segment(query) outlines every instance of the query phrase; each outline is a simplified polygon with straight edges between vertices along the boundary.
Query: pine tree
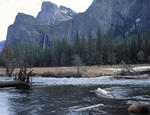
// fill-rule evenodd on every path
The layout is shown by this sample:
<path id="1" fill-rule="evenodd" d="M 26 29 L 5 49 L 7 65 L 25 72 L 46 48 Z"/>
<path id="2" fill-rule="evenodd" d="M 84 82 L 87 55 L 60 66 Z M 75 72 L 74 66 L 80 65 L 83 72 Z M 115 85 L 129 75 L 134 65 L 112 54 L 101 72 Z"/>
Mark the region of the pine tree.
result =
<path id="1" fill-rule="evenodd" d="M 81 45 L 80 43 L 81 51 L 80 49 L 81 53 L 81 58 L 84 64 L 88 64 L 88 53 L 87 42 L 87 38 L 86 40 L 84 36 L 82 36 L 81 41 Z"/>
<path id="2" fill-rule="evenodd" d="M 54 40 L 54 41 L 52 45 L 52 53 L 51 51 L 52 55 L 51 53 L 52 57 L 52 65 L 55 66 L 61 66 L 61 53 L 62 53 L 60 40 L 58 39 Z"/>
<path id="3" fill-rule="evenodd" d="M 79 32 L 77 32 L 74 38 L 73 45 L 74 49 L 74 53 L 77 55 L 81 55 L 80 48 L 80 37 Z"/>
<path id="4" fill-rule="evenodd" d="M 65 36 L 61 41 L 60 39 L 61 51 L 61 58 L 60 56 L 61 60 L 60 58 L 61 62 L 61 66 L 65 66 L 69 64 L 67 64 L 68 62 L 69 61 L 67 55 L 68 57 L 67 53 L 69 53 L 68 50 L 69 46 L 69 42 L 67 38 Z"/>
<path id="5" fill-rule="evenodd" d="M 72 59 L 73 53 L 73 49 L 69 43 L 66 51 L 66 66 L 71 66 L 72 64 Z"/>
<path id="6" fill-rule="evenodd" d="M 107 54 L 106 52 L 107 58 L 107 63 L 110 64 L 115 64 L 116 63 L 115 50 L 114 52 L 115 48 L 114 50 L 113 36 L 112 29 L 110 29 L 109 33 L 108 31 L 107 40 L 107 47 L 106 45 L 107 49 Z"/>
<path id="7" fill-rule="evenodd" d="M 51 66 L 52 59 L 51 54 L 51 49 L 47 44 L 43 52 L 44 54 L 44 65 L 47 66 Z"/>
<path id="8" fill-rule="evenodd" d="M 136 42 L 137 40 L 137 49 L 140 50 L 141 50 L 142 46 L 142 42 L 141 33 L 142 32 L 138 31 L 137 36 L 136 40 L 137 38 Z"/>
<path id="9" fill-rule="evenodd" d="M 95 63 L 95 56 L 96 58 L 95 54 L 96 54 L 94 41 L 93 36 L 91 28 L 88 33 L 88 45 L 87 43 L 88 47 L 88 65 L 94 65 Z"/>
<path id="10" fill-rule="evenodd" d="M 100 28 L 99 28 L 97 32 L 97 36 L 96 45 L 96 64 L 99 65 L 103 64 L 103 49 L 102 36 Z"/>

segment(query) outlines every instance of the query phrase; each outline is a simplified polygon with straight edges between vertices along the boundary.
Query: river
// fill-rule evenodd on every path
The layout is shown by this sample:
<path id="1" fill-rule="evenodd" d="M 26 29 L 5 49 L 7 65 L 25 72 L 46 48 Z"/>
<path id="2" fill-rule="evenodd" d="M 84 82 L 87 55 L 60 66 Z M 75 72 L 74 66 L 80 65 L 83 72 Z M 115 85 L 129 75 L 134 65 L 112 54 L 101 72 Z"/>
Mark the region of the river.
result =
<path id="1" fill-rule="evenodd" d="M 1 115 L 98 115 L 95 113 L 90 112 L 92 111 L 73 112 L 73 110 L 80 108 L 102 103 L 104 104 L 104 107 L 100 107 L 100 109 L 108 113 L 103 114 L 105 115 L 128 115 L 127 109 L 130 104 L 132 104 L 137 101 L 142 101 L 148 104 L 150 104 L 150 80 L 114 80 L 109 78 L 111 77 L 103 77 L 99 78 L 34 78 L 33 81 L 34 82 L 32 88 L 28 90 L 24 90 L 12 88 L 1 88 L 0 91 L 0 109 Z M 92 91 L 98 88 L 98 87 L 102 88 L 112 93 L 115 97 L 115 99 L 108 99 L 101 97 L 96 96 Z M 1 81 L 10 80 L 9 78 L 3 77 L 0 80 Z"/>

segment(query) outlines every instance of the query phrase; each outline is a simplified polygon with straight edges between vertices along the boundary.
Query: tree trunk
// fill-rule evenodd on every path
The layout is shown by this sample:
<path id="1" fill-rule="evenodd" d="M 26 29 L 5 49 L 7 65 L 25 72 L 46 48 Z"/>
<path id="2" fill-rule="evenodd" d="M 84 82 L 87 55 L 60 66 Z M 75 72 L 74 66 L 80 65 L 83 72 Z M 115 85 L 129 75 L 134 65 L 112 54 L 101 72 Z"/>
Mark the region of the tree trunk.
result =
<path id="1" fill-rule="evenodd" d="M 78 109 L 72 111 L 76 112 L 88 110 L 102 106 L 104 106 L 104 104 L 96 104 L 98 105 L 93 105 L 91 106 Z"/>

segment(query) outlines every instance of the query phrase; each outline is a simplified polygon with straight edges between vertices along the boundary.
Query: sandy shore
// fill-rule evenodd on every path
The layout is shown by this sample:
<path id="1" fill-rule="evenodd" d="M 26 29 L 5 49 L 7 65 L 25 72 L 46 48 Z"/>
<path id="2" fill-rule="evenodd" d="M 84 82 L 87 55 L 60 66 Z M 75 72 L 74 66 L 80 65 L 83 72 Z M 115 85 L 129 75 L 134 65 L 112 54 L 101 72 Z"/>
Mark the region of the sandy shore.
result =
<path id="1" fill-rule="evenodd" d="M 31 69 L 33 69 L 33 76 L 38 76 L 42 77 L 40 76 L 47 77 L 73 77 L 75 76 L 77 72 L 77 68 L 75 67 L 44 67 L 36 68 L 36 67 Z M 120 69 L 120 65 L 111 65 L 113 66 L 107 65 L 103 65 L 101 66 L 84 66 L 80 68 L 80 72 L 82 77 L 91 77 L 108 76 L 113 75 L 115 71 L 119 70 Z M 136 65 L 131 65 L 131 67 L 135 67 L 140 69 L 141 68 L 150 67 L 150 64 L 134 64 Z M 0 68 L 0 76 L 6 76 L 5 72 L 5 68 Z M 15 69 L 15 71 L 13 73 L 14 75 L 18 73 L 19 69 Z"/>

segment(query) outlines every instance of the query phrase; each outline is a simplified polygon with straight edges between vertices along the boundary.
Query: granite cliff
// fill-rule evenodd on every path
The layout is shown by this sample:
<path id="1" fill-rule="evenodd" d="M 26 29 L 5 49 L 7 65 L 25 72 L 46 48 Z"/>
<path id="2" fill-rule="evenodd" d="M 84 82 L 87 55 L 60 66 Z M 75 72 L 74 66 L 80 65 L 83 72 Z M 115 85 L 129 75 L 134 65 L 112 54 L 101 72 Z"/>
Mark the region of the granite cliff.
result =
<path id="1" fill-rule="evenodd" d="M 74 15 L 76 15 L 76 12 L 75 12 L 70 9 L 63 6 L 58 7 L 58 6 L 50 2 L 43 2 L 42 5 L 41 11 L 38 13 L 37 18 L 37 19 L 45 24 L 49 25 L 53 24 L 57 24 L 63 21 L 66 21 L 73 18 Z"/>
<path id="2" fill-rule="evenodd" d="M 66 8 L 62 6 L 58 7 L 58 6 L 50 2 L 43 2 L 41 10 L 38 14 L 37 18 L 24 14 L 20 13 L 16 16 L 16 19 L 13 25 L 10 25 L 8 29 L 7 38 L 6 42 L 10 44 L 14 44 L 18 42 L 27 43 L 38 44 L 42 45 L 45 40 L 47 44 L 50 44 L 52 40 L 57 38 L 60 39 L 64 37 L 64 36 L 69 38 L 72 39 L 78 30 L 81 34 L 87 35 L 89 28 L 91 28 L 94 35 L 96 35 L 96 30 L 100 27 L 104 35 L 111 27 L 114 31 L 114 34 L 116 38 L 122 37 L 127 35 L 137 30 L 138 29 L 140 29 L 144 31 L 148 30 L 150 27 L 150 1 L 148 0 L 93 0 L 93 2 L 91 5 L 85 12 L 76 14 L 75 12 L 68 8 Z"/>

